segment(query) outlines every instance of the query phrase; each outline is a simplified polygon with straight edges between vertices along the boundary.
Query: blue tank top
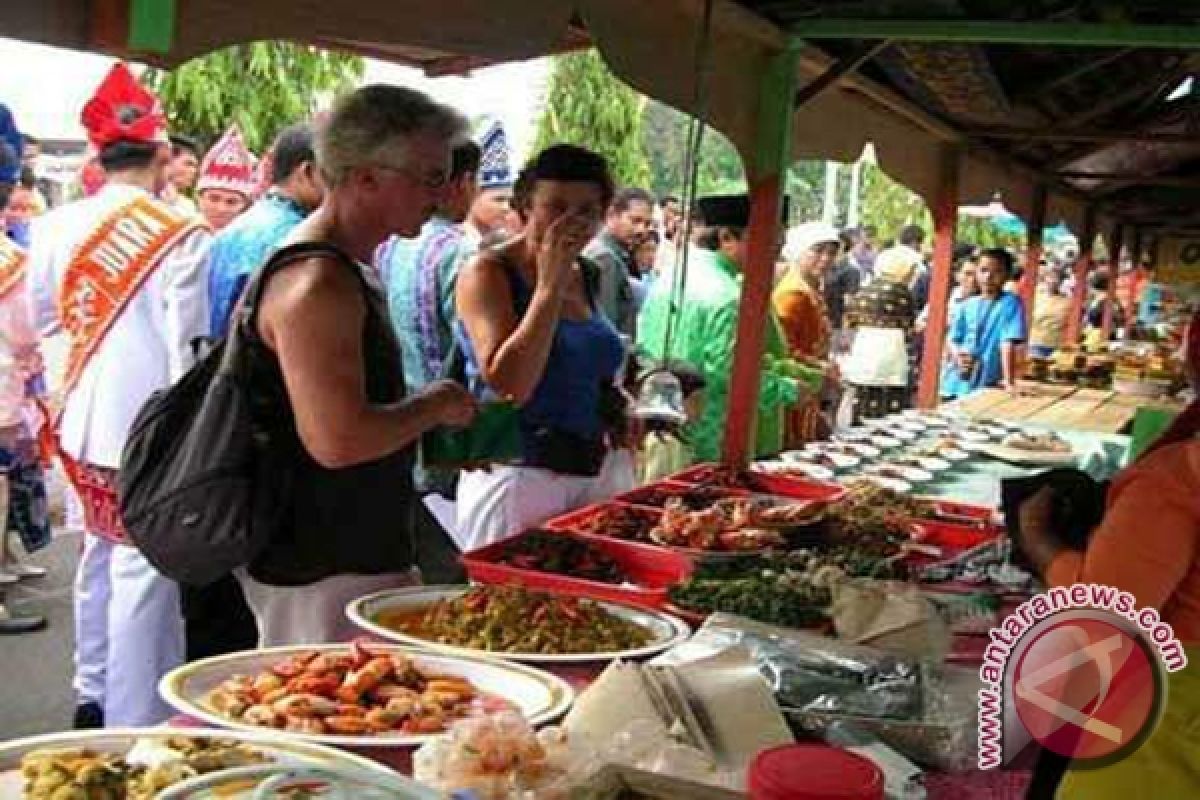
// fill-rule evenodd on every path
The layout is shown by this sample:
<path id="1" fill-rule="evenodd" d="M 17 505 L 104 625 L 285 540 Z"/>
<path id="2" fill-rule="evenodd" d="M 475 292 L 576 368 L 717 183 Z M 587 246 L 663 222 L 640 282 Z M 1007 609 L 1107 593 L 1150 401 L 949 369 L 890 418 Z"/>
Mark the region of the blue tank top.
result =
<path id="1" fill-rule="evenodd" d="M 550 428 L 595 441 L 603 433 L 599 410 L 602 384 L 612 382 L 624 356 L 624 346 L 614 327 L 598 308 L 589 287 L 587 294 L 592 313 L 586 321 L 559 319 L 542 379 L 520 412 L 523 441 L 528 442 L 534 430 Z M 484 383 L 473 346 L 461 320 L 455 320 L 455 335 L 465 356 L 468 386 L 474 396 L 485 401 L 498 399 L 496 393 Z M 532 290 L 514 265 L 502 258 L 517 316 L 522 317 L 532 300 Z"/>

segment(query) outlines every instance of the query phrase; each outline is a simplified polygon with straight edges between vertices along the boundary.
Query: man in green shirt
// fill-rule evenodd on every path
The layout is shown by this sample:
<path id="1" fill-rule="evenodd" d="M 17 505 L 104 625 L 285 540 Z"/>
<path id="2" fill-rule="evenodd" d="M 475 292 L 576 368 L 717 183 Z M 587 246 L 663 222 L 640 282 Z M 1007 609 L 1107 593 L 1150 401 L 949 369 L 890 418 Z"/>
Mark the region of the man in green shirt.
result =
<path id="1" fill-rule="evenodd" d="M 703 197 L 697 202 L 685 281 L 679 300 L 670 344 L 665 342 L 671 310 L 676 265 L 672 265 L 655 281 L 638 319 L 637 346 L 649 359 L 660 360 L 665 356 L 691 363 L 701 370 L 706 382 L 706 404 L 701 418 L 687 428 L 697 462 L 719 460 L 726 421 L 741 289 L 741 272 L 745 257 L 745 232 L 749 222 L 749 198 L 745 195 Z M 815 390 L 820 384 L 820 373 L 799 373 L 799 378 L 787 377 L 770 369 L 763 371 L 758 406 L 757 456 L 773 455 L 783 447 L 783 409 L 798 402 L 803 392 Z M 772 363 L 786 358 L 785 343 L 773 314 L 767 314 L 764 352 Z"/>

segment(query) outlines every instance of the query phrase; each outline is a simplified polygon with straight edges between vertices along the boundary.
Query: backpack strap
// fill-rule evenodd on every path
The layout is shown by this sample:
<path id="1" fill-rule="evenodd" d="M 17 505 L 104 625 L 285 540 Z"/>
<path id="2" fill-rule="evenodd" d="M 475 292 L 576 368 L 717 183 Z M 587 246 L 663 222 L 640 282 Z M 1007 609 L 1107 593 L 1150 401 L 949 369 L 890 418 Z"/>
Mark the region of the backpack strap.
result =
<path id="1" fill-rule="evenodd" d="M 253 274 L 235 308 L 231 317 L 231 324 L 225 337 L 213 344 L 213 350 L 221 349 L 219 372 L 226 375 L 240 374 L 253 349 L 267 347 L 257 329 L 259 309 L 266 286 L 272 276 L 289 265 L 316 256 L 330 257 L 352 270 L 362 287 L 365 296 L 369 289 L 356 261 L 338 247 L 328 242 L 303 242 L 283 247 L 273 253 L 266 263 Z"/>

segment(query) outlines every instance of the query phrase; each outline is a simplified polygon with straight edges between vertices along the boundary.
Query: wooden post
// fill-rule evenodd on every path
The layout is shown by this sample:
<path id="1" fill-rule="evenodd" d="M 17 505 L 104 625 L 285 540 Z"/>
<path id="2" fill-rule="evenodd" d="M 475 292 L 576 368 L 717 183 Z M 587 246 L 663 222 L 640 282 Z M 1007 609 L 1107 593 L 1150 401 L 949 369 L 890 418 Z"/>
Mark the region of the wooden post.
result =
<path id="1" fill-rule="evenodd" d="M 938 196 L 932 210 L 934 225 L 933 258 L 928 301 L 928 317 L 926 325 L 918 385 L 917 407 L 929 409 L 937 405 L 940 398 L 939 385 L 942 368 L 944 345 L 946 340 L 948 307 L 953 268 L 953 254 L 956 235 L 959 196 L 959 178 L 961 155 L 959 148 L 947 144 L 941 154 Z"/>
<path id="2" fill-rule="evenodd" d="M 1128 294 L 1125 300 L 1125 311 L 1126 323 L 1122 332 L 1122 340 L 1129 339 L 1138 316 L 1138 303 L 1141 285 L 1142 270 L 1141 266 L 1144 240 L 1142 228 L 1133 228 L 1131 251 L 1131 264 L 1132 268 Z"/>
<path id="3" fill-rule="evenodd" d="M 1040 263 L 1043 252 L 1043 243 L 1047 206 L 1047 187 L 1043 184 L 1039 183 L 1034 185 L 1032 193 L 1030 217 L 1027 228 L 1026 253 L 1023 276 L 1019 284 L 1019 292 L 1025 312 L 1027 327 L 1032 321 Z"/>
<path id="4" fill-rule="evenodd" d="M 1081 335 L 1084 306 L 1088 290 L 1088 281 L 1092 263 L 1096 233 L 1096 216 L 1095 207 L 1089 205 L 1085 211 L 1083 226 L 1080 238 L 1080 249 L 1078 258 L 1074 266 L 1075 279 L 1064 337 L 1064 344 L 1074 345 L 1078 343 Z"/>
<path id="5" fill-rule="evenodd" d="M 1102 326 L 1102 333 L 1103 341 L 1108 342 L 1112 333 L 1114 321 L 1114 304 L 1116 296 L 1116 288 L 1117 276 L 1119 271 L 1124 234 L 1124 224 L 1116 221 L 1113 226 L 1108 243 L 1110 271 L 1107 293 L 1105 299 Z"/>
<path id="6" fill-rule="evenodd" d="M 762 356 L 766 327 L 770 320 L 770 301 L 780 238 L 782 176 L 790 159 L 792 104 L 798 68 L 799 43 L 794 42 L 775 58 L 764 76 L 758 100 L 759 132 L 753 177 L 750 183 L 750 217 L 746 243 L 746 258 L 732 371 L 723 450 L 724 462 L 743 466 L 754 453 L 753 434 L 761 382 Z"/>

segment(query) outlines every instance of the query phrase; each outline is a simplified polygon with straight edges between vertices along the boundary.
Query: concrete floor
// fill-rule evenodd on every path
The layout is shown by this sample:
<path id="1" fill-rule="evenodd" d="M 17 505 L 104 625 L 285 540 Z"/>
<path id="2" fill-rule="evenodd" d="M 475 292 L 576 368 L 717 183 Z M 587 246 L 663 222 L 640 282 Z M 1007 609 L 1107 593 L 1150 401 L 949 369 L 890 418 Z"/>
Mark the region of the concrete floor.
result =
<path id="1" fill-rule="evenodd" d="M 37 633 L 0 637 L 0 740 L 41 733 L 70 729 L 74 710 L 74 696 L 71 688 L 73 643 L 72 583 L 80 546 L 80 533 L 58 533 L 49 547 L 26 560 L 48 568 L 48 576 L 32 581 L 23 581 L 14 588 L 5 589 L 5 602 L 11 610 L 43 614 L 48 620 L 48 628 Z"/>

